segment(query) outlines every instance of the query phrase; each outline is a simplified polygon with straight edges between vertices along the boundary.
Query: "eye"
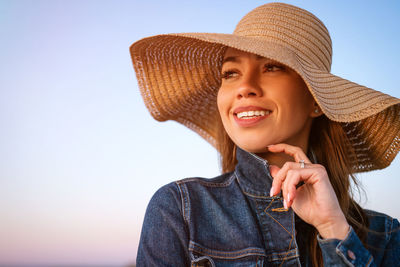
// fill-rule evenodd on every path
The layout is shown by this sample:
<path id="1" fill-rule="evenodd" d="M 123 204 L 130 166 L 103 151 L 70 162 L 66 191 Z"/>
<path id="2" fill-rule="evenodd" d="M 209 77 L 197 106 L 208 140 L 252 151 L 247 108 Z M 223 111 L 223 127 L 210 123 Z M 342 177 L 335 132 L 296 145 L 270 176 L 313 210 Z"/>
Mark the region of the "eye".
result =
<path id="1" fill-rule="evenodd" d="M 225 80 L 235 77 L 238 75 L 238 72 L 234 70 L 226 70 L 227 71 L 223 71 L 221 74 L 221 78 Z"/>
<path id="2" fill-rule="evenodd" d="M 284 66 L 277 63 L 268 63 L 264 65 L 264 70 L 267 72 L 273 72 L 285 70 L 285 67 Z"/>

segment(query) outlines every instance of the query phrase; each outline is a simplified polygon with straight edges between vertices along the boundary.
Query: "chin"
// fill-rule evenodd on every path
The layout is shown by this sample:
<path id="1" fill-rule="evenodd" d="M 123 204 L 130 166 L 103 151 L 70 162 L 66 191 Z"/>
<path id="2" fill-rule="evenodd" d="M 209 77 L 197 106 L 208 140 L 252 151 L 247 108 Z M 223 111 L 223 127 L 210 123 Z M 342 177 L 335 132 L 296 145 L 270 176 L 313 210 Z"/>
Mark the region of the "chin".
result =
<path id="1" fill-rule="evenodd" d="M 259 153 L 266 152 L 267 150 L 267 146 L 273 144 L 264 141 L 262 142 L 259 140 L 235 140 L 235 144 L 242 149 L 248 152 L 255 153 Z"/>

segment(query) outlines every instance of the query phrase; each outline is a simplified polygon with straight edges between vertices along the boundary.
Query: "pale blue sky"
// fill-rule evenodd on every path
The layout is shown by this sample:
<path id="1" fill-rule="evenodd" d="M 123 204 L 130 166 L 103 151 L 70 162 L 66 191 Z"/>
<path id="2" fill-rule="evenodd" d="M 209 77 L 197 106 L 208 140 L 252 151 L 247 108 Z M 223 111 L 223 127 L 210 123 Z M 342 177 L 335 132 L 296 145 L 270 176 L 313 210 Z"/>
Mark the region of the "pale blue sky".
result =
<path id="1" fill-rule="evenodd" d="M 56 1 L 11 1 L 0 0 L 0 262 L 38 264 L 50 263 L 101 264 L 123 265 L 134 261 L 145 208 L 152 194 L 162 185 L 189 176 L 215 177 L 219 172 L 216 152 L 212 147 L 193 132 L 174 122 L 158 123 L 151 118 L 140 97 L 128 49 L 136 39 L 156 34 L 175 32 L 232 32 L 239 19 L 252 9 L 268 1 L 136 1 Z M 332 73 L 400 98 L 399 86 L 400 82 L 398 45 L 400 41 L 400 1 L 336 1 L 299 0 L 282 2 L 292 3 L 313 12 L 326 24 L 332 36 L 334 53 Z M 400 210 L 396 196 L 399 186 L 400 161 L 396 159 L 388 169 L 361 176 L 369 200 L 363 203 L 367 206 L 400 218 Z"/>

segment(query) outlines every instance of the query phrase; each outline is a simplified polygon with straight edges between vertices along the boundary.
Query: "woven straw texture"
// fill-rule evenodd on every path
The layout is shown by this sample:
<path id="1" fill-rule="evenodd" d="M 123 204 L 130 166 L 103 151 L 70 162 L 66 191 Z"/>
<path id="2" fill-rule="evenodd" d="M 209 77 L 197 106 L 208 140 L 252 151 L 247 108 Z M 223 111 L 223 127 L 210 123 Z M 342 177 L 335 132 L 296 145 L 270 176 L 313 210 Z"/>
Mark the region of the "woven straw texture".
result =
<path id="1" fill-rule="evenodd" d="M 143 99 L 152 116 L 158 121 L 175 120 L 193 130 L 215 146 L 218 112 L 216 104 L 216 97 L 220 82 L 220 72 L 223 56 L 227 47 L 231 47 L 275 60 L 292 68 L 302 77 L 319 106 L 329 119 L 341 122 L 357 154 L 357 158 L 353 164 L 355 171 L 360 172 L 383 168 L 389 165 L 400 149 L 400 100 L 380 92 L 343 79 L 330 73 L 332 57 L 332 43 L 327 29 L 319 19 L 307 11 L 291 5 L 279 3 L 271 3 L 256 8 L 241 19 L 233 34 L 197 33 L 166 34 L 145 38 L 134 43 L 130 48 L 134 67 Z"/>

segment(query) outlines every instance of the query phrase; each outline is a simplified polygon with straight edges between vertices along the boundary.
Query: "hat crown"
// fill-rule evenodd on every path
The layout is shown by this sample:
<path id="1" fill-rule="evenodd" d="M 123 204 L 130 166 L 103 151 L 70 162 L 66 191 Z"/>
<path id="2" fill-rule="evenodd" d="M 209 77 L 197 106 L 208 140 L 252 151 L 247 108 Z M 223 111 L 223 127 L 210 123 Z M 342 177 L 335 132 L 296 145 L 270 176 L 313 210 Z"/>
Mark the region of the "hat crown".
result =
<path id="1" fill-rule="evenodd" d="M 306 62 L 317 67 L 322 70 L 330 71 L 332 59 L 332 42 L 328 31 L 324 24 L 315 16 L 306 10 L 288 4 L 278 3 L 269 3 L 256 8 L 251 11 L 241 19 L 234 31 L 234 35 L 266 39 L 266 41 L 283 45 L 294 52 Z"/>

